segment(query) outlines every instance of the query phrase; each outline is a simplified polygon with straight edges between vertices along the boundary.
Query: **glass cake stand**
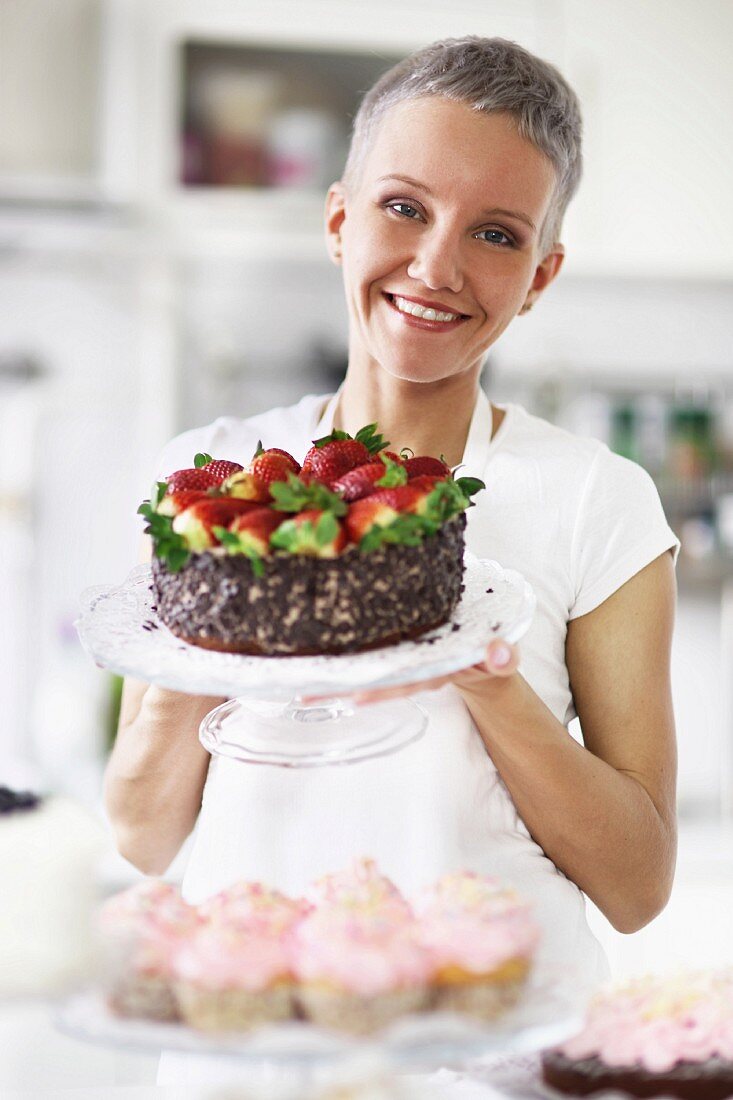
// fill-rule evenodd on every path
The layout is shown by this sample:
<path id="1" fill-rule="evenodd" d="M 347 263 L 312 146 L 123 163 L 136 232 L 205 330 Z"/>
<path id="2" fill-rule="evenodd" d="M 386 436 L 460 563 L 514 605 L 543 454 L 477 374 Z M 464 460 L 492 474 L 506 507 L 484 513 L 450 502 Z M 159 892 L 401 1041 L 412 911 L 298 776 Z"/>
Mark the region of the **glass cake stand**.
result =
<path id="1" fill-rule="evenodd" d="M 518 1004 L 493 1022 L 481 1022 L 454 1013 L 430 1013 L 405 1017 L 377 1034 L 356 1037 L 325 1030 L 303 1020 L 267 1025 L 248 1033 L 202 1033 L 182 1023 L 167 1023 L 119 1017 L 112 1013 L 101 990 L 82 991 L 69 998 L 56 1013 L 56 1027 L 83 1041 L 152 1053 L 162 1050 L 231 1060 L 242 1074 L 276 1070 L 303 1079 L 329 1073 L 337 1075 L 360 1061 L 398 1074 L 426 1073 L 443 1067 L 461 1069 L 513 1055 L 528 1054 L 559 1044 L 580 1030 L 591 991 L 581 976 L 570 969 L 546 965 L 531 976 Z"/>
<path id="2" fill-rule="evenodd" d="M 530 626 L 536 603 L 530 584 L 517 572 L 466 553 L 463 594 L 449 623 L 417 639 L 358 654 L 309 657 L 257 657 L 215 652 L 187 644 L 173 635 L 156 616 L 149 565 L 137 566 L 121 585 L 86 589 L 76 625 L 84 648 L 101 667 L 176 691 L 226 697 L 226 701 L 208 714 L 200 726 L 200 740 L 208 751 L 252 764 L 306 767 L 352 763 L 392 753 L 420 738 L 428 725 L 427 713 L 416 701 L 406 698 L 357 707 L 349 698 L 354 693 L 421 682 L 461 670 L 481 661 L 487 643 L 496 636 L 514 644 Z"/>

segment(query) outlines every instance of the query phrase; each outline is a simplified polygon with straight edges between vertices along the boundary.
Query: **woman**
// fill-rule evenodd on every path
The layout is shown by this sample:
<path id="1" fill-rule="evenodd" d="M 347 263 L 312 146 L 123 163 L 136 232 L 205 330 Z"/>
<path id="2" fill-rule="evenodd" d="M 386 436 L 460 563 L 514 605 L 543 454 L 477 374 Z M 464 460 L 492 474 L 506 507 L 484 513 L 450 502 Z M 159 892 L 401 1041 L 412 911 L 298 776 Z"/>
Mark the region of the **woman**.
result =
<path id="1" fill-rule="evenodd" d="M 434 44 L 397 65 L 368 93 L 360 109 L 344 177 L 329 189 L 326 207 L 327 245 L 333 261 L 342 267 L 349 314 L 349 366 L 340 393 L 243 421 L 226 419 L 174 439 L 161 458 L 159 475 L 188 464 L 195 450 L 246 461 L 260 436 L 268 446 L 287 441 L 295 454 L 335 426 L 352 432 L 372 420 L 393 444 L 444 456 L 488 484 L 469 516 L 468 548 L 522 571 L 537 592 L 538 610 L 520 654 L 499 640 L 488 647 L 485 664 L 415 689 L 430 716 L 425 738 L 393 756 L 347 768 L 304 770 L 247 767 L 221 757 L 211 761 L 197 741 L 198 723 L 218 699 L 189 697 L 131 682 L 125 688 L 119 735 L 105 781 L 107 804 L 122 853 L 146 872 L 163 872 L 201 813 L 197 840 L 183 887 L 195 901 L 239 877 L 261 878 L 285 889 L 300 889 L 313 875 L 341 867 L 355 854 L 369 854 L 408 891 L 458 866 L 499 875 L 533 898 L 544 929 L 544 957 L 580 967 L 590 979 L 605 975 L 605 960 L 585 921 L 583 892 L 594 901 L 618 930 L 631 933 L 657 915 L 669 897 L 675 858 L 675 751 L 668 665 L 675 599 L 673 561 L 677 546 L 648 475 L 595 441 L 573 437 L 514 406 L 491 406 L 478 388 L 485 354 L 512 320 L 533 307 L 562 266 L 561 220 L 580 176 L 580 119 L 576 99 L 556 70 L 507 41 L 471 38 Z M 566 725 L 578 713 L 585 744 L 570 737 Z"/>

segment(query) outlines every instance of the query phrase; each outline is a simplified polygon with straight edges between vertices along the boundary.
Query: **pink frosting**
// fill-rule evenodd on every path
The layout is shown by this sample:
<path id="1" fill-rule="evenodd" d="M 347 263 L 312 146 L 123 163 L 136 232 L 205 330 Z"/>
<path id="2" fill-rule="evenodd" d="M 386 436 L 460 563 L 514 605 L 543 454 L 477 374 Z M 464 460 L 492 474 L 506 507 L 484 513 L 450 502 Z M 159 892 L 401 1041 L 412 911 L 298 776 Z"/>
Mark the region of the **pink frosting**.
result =
<path id="1" fill-rule="evenodd" d="M 704 1062 L 716 1056 L 733 1061 L 733 968 L 724 971 L 681 974 L 671 978 L 647 977 L 601 995 L 590 1006 L 584 1030 L 559 1048 L 568 1057 L 578 1061 L 595 1056 L 610 1066 L 641 1067 L 653 1073 L 664 1073 L 680 1062 Z"/>
<path id="2" fill-rule="evenodd" d="M 300 980 L 306 982 L 326 982 L 340 989 L 364 996 L 371 996 L 397 989 L 412 988 L 426 984 L 433 969 L 428 955 L 418 942 L 415 925 L 401 914 L 396 923 L 387 917 L 376 917 L 337 905 L 317 908 L 296 927 L 293 937 L 293 970 Z"/>
<path id="3" fill-rule="evenodd" d="M 199 913 L 203 919 L 218 927 L 246 928 L 254 924 L 272 930 L 275 934 L 287 931 L 310 910 L 311 906 L 303 899 L 293 899 L 277 891 L 266 888 L 263 884 L 241 881 L 215 895 L 199 906 Z"/>
<path id="4" fill-rule="evenodd" d="M 437 968 L 453 964 L 475 974 L 486 974 L 513 958 L 530 958 L 539 943 L 540 930 L 532 916 L 530 906 L 512 890 L 501 885 L 498 880 L 471 872 L 459 872 L 444 876 L 431 888 L 422 893 L 416 906 L 419 922 L 420 941 L 429 951 Z"/>
<path id="5" fill-rule="evenodd" d="M 142 882 L 108 899 L 100 909 L 99 919 L 102 930 L 106 932 L 124 932 L 146 926 L 193 928 L 200 922 L 195 908 L 185 903 L 176 887 L 158 880 L 152 879 Z"/>
<path id="6" fill-rule="evenodd" d="M 263 929 L 238 932 L 231 928 L 225 929 L 212 927 L 201 928 L 178 952 L 175 962 L 176 976 L 179 980 L 192 983 L 206 990 L 243 989 L 250 991 L 261 991 L 279 980 L 290 977 L 290 956 L 286 940 L 275 936 Z"/>
<path id="7" fill-rule="evenodd" d="M 347 870 L 325 876 L 313 884 L 309 896 L 315 905 L 328 904 L 373 913 L 387 914 L 395 920 L 400 917 L 411 918 L 412 908 L 393 882 L 378 871 L 376 863 L 369 858 L 361 858 L 354 861 Z"/>
<path id="8" fill-rule="evenodd" d="M 499 916 L 519 908 L 526 908 L 526 902 L 511 888 L 501 883 L 498 879 L 468 871 L 462 871 L 443 875 L 432 887 L 422 892 L 416 904 L 416 910 L 420 915 L 438 913 L 444 916 L 469 912 L 490 916 Z"/>

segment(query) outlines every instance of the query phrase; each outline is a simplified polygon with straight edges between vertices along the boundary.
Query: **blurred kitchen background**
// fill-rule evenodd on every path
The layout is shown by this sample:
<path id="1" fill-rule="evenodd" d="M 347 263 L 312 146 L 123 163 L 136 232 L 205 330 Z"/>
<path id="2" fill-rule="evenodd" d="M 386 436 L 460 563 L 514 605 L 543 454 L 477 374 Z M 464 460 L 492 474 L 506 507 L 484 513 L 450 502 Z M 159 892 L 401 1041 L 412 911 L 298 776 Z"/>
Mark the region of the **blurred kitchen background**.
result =
<path id="1" fill-rule="evenodd" d="M 431 40 L 470 33 L 512 38 L 560 66 L 580 95 L 586 120 L 585 177 L 566 224 L 567 263 L 562 276 L 532 314 L 516 321 L 492 352 L 483 382 L 494 399 L 515 401 L 577 432 L 595 435 L 650 469 L 682 543 L 674 672 L 680 747 L 679 807 L 684 827 L 679 895 L 695 910 L 704 876 L 706 907 L 733 900 L 733 438 L 733 5 L 726 0 L 400 0 L 0 0 L 0 539 L 5 583 L 0 591 L 0 749 L 6 782 L 41 784 L 98 805 L 101 772 L 112 734 L 119 683 L 83 655 L 72 626 L 82 588 L 122 580 L 136 559 L 140 528 L 134 509 L 147 492 L 156 454 L 170 435 L 225 412 L 242 416 L 337 386 L 346 362 L 346 316 L 338 272 L 328 262 L 320 228 L 325 187 L 341 172 L 352 115 L 362 92 L 395 60 Z M 656 958 L 647 932 L 630 940 L 606 935 L 612 957 L 622 969 Z M 684 952 L 687 926 L 682 917 L 665 930 L 667 950 Z"/>

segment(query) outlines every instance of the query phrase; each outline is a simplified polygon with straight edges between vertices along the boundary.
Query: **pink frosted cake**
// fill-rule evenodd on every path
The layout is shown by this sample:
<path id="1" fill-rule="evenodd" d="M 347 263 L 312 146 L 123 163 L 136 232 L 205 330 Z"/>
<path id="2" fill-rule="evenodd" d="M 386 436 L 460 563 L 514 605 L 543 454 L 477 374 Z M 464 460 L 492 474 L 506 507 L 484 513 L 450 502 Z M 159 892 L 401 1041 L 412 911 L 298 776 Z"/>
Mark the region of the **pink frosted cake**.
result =
<path id="1" fill-rule="evenodd" d="M 182 899 L 177 888 L 158 880 L 146 880 L 110 899 L 100 910 L 99 927 L 106 949 L 110 982 L 109 1001 L 113 1010 L 122 1015 L 174 1021 L 178 1014 L 173 988 L 174 966 L 176 955 L 181 946 L 200 925 L 201 920 L 196 910 Z"/>
<path id="2" fill-rule="evenodd" d="M 420 942 L 429 953 L 433 964 L 433 986 L 435 1005 L 438 1009 L 465 1013 L 484 1019 L 494 1018 L 517 1001 L 529 974 L 532 960 L 539 938 L 539 929 L 531 915 L 530 907 L 512 890 L 503 886 L 496 880 L 469 872 L 444 875 L 416 904 Z"/>
<path id="3" fill-rule="evenodd" d="M 395 918 L 394 910 L 381 916 L 338 904 L 325 904 L 308 915 L 295 929 L 293 962 L 298 984 L 298 999 L 303 1015 L 318 1025 L 359 1034 L 379 1030 L 401 1016 L 427 1008 L 428 1000 L 427 984 L 432 970 L 429 955 L 419 944 L 413 918 L 408 915 Z"/>
<path id="4" fill-rule="evenodd" d="M 251 925 L 243 930 L 231 925 L 225 928 L 210 925 L 200 929 L 177 955 L 175 988 L 181 1016 L 190 1025 L 205 1031 L 248 1030 L 257 1026 L 290 1018 L 293 1013 L 293 985 L 288 940 L 264 926 Z"/>
<path id="5" fill-rule="evenodd" d="M 648 977 L 597 997 L 590 1007 L 583 1032 L 542 1057 L 544 1082 L 563 1093 L 582 1097 L 609 1090 L 635 1097 L 674 1097 L 683 1100 L 722 1100 L 733 1095 L 733 969 L 715 973 L 689 973 L 672 978 Z"/>

